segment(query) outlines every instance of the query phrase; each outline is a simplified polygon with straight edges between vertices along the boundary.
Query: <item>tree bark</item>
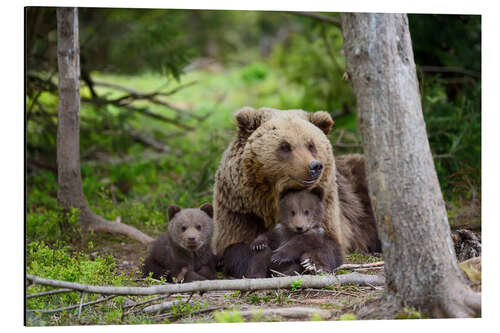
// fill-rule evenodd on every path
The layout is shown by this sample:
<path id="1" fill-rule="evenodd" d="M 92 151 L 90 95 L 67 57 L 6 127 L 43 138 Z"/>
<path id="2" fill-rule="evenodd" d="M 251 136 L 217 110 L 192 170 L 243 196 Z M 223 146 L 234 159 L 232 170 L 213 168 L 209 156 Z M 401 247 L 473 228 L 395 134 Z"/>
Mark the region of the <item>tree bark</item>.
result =
<path id="1" fill-rule="evenodd" d="M 446 212 L 427 137 L 422 111 L 411 41 L 406 14 L 383 14 L 347 13 L 341 15 L 347 70 L 353 84 L 357 100 L 358 116 L 364 149 L 367 178 L 385 263 L 386 286 L 383 302 L 390 302 L 396 311 L 404 306 L 412 306 L 432 317 L 467 317 L 480 315 L 481 307 L 480 295 L 473 292 L 467 284 L 464 276 L 457 264 Z"/>
<path id="2" fill-rule="evenodd" d="M 58 37 L 57 48 L 59 79 L 58 127 L 57 132 L 58 204 L 66 213 L 73 208 L 78 208 L 80 212 L 80 224 L 84 231 L 91 230 L 123 234 L 146 244 L 154 240 L 133 227 L 117 222 L 109 222 L 92 212 L 88 207 L 83 192 L 80 165 L 79 134 L 80 106 L 80 71 L 79 48 L 78 15 L 77 8 L 57 8 L 57 29 Z"/>

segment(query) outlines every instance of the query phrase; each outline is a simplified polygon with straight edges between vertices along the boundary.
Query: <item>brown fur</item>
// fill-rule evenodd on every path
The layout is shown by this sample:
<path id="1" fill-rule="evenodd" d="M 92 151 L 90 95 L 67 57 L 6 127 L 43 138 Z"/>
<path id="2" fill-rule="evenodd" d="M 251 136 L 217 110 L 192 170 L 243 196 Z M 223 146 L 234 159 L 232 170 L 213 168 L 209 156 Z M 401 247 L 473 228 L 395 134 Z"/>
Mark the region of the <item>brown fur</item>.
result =
<path id="1" fill-rule="evenodd" d="M 266 108 L 256 110 L 248 107 L 239 110 L 235 115 L 238 128 L 238 135 L 229 146 L 223 156 L 216 174 L 214 194 L 214 234 L 212 245 L 216 255 L 223 257 L 227 271 L 231 271 L 235 267 L 227 267 L 233 265 L 245 266 L 237 256 L 246 253 L 245 247 L 237 244 L 250 244 L 258 235 L 271 229 L 277 224 L 279 208 L 278 203 L 280 195 L 289 190 L 297 190 L 319 188 L 324 191 L 324 215 L 321 225 L 330 239 L 338 245 L 341 259 L 346 250 L 359 247 L 355 240 L 358 230 L 350 226 L 361 222 L 351 220 L 365 211 L 359 198 L 352 194 L 353 187 L 345 186 L 350 180 L 337 180 L 337 169 L 331 145 L 326 135 L 334 123 L 328 113 L 321 111 L 310 113 L 300 110 L 290 110 L 284 111 Z M 321 163 L 322 169 L 318 179 L 312 179 L 310 168 L 313 163 Z"/>
<path id="2" fill-rule="evenodd" d="M 168 213 L 170 222 L 169 223 L 168 231 L 160 235 L 159 237 L 153 244 L 151 252 L 145 261 L 142 271 L 145 276 L 152 272 L 153 278 L 158 279 L 162 277 L 166 278 L 168 282 L 175 282 L 182 281 L 187 282 L 199 280 L 214 279 L 216 260 L 210 248 L 210 240 L 212 235 L 213 225 L 213 208 L 211 204 L 204 204 L 198 209 L 190 208 L 181 210 L 177 205 L 169 205 Z"/>
<path id="3" fill-rule="evenodd" d="M 324 271 L 331 271 L 340 264 L 341 260 L 338 244 L 326 236 L 321 225 L 324 209 L 322 201 L 323 192 L 317 188 L 310 191 L 305 190 L 288 192 L 282 196 L 279 202 L 279 224 L 270 231 L 260 235 L 250 245 L 252 252 L 246 277 L 253 278 L 270 276 L 270 269 L 286 275 L 292 275 L 296 273 L 303 273 L 304 269 L 300 263 L 308 257 L 315 266 Z"/>

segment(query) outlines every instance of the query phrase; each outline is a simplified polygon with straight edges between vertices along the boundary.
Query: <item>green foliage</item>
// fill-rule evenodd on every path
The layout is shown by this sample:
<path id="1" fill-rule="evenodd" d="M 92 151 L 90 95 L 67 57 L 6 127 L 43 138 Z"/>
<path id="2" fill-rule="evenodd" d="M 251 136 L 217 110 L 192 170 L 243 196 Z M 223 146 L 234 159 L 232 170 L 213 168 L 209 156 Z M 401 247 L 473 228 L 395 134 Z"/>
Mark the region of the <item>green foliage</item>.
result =
<path id="1" fill-rule="evenodd" d="M 174 319 L 182 317 L 188 315 L 190 315 L 192 312 L 200 310 L 201 306 L 201 300 L 199 300 L 192 302 L 187 303 L 183 302 L 181 296 L 177 297 L 177 302 L 174 303 L 170 310 L 170 312 Z"/>
<path id="2" fill-rule="evenodd" d="M 110 254 L 92 259 L 86 254 L 79 252 L 73 252 L 70 246 L 62 246 L 58 244 L 53 248 L 42 242 L 35 241 L 27 243 L 26 256 L 26 273 L 46 278 L 87 284 L 100 285 L 122 285 L 132 282 L 130 278 L 122 274 L 117 274 L 114 259 Z M 80 292 L 72 292 L 67 293 L 47 296 L 28 299 L 26 304 L 28 309 L 43 309 L 61 307 L 80 303 Z M 27 293 L 30 294 L 49 290 L 54 288 L 38 285 L 34 285 L 27 288 Z M 98 295 L 88 294 L 86 300 L 93 300 L 97 299 Z M 75 311 L 69 311 L 70 314 Z"/>
<path id="3" fill-rule="evenodd" d="M 403 310 L 403 312 L 396 314 L 395 318 L 393 319 L 421 319 L 423 318 L 422 313 L 410 307 L 404 307 Z"/>
<path id="4" fill-rule="evenodd" d="M 425 84 L 424 89 L 426 97 L 423 101 L 423 109 L 429 135 L 429 141 L 435 157 L 435 165 L 442 188 L 449 198 L 458 195 L 470 199 L 473 194 L 481 191 L 481 94 L 481 85 L 466 94 L 458 96 L 453 102 L 449 100 L 439 79 L 435 79 Z"/>
<path id="5" fill-rule="evenodd" d="M 214 312 L 214 317 L 217 323 L 240 323 L 244 322 L 244 321 L 239 311 L 218 311 Z"/>
<path id="6" fill-rule="evenodd" d="M 340 52 L 342 47 L 342 35 L 340 29 L 330 25 L 326 26 L 316 22 L 311 26 L 291 35 L 291 41 L 285 45 L 277 47 L 273 55 L 273 64 L 280 67 L 290 81 L 300 86 L 303 90 L 302 98 L 300 102 L 302 108 L 306 110 L 327 110 L 331 112 L 352 108 L 354 103 L 354 96 L 351 85 L 347 84 L 342 78 L 345 71 L 345 61 Z"/>
<path id="7" fill-rule="evenodd" d="M 297 291 L 301 286 L 303 281 L 301 280 L 296 280 L 291 283 L 290 291 L 293 292 Z"/>
<path id="8" fill-rule="evenodd" d="M 356 320 L 356 315 L 352 313 L 346 313 L 341 316 L 340 316 L 339 320 L 345 321 L 350 320 Z"/>
<path id="9" fill-rule="evenodd" d="M 253 64 L 248 66 L 242 70 L 242 74 L 241 75 L 243 80 L 248 83 L 253 83 L 261 81 L 265 79 L 268 75 L 268 71 L 265 65 L 261 63 L 255 63 Z"/>
<path id="10" fill-rule="evenodd" d="M 356 264 L 367 263 L 376 262 L 381 260 L 383 259 L 379 256 L 372 255 L 359 253 L 350 253 L 346 255 L 346 261 L 350 263 Z"/>
<path id="11" fill-rule="evenodd" d="M 315 312 L 316 313 L 313 313 L 311 317 L 311 321 L 323 321 L 323 319 L 319 313 Z"/>

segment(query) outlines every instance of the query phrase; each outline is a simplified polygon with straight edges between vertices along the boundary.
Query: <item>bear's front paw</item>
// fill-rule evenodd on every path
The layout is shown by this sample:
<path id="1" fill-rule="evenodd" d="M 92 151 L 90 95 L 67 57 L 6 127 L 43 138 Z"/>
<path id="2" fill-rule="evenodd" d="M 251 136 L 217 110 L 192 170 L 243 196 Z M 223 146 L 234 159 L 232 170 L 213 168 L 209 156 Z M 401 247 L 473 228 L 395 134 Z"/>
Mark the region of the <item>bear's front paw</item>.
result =
<path id="1" fill-rule="evenodd" d="M 303 267 L 305 272 L 307 272 L 311 274 L 323 274 L 329 272 L 329 269 L 316 260 L 315 260 L 311 254 L 306 252 L 301 256 L 300 261 L 301 266 Z"/>
<path id="2" fill-rule="evenodd" d="M 261 239 L 257 239 L 253 241 L 250 246 L 251 250 L 256 252 L 264 250 L 267 246 L 267 242 L 265 240 Z"/>
<path id="3" fill-rule="evenodd" d="M 293 258 L 283 251 L 274 251 L 274 252 L 271 257 L 271 261 L 276 264 L 281 264 L 290 262 L 294 259 Z"/>

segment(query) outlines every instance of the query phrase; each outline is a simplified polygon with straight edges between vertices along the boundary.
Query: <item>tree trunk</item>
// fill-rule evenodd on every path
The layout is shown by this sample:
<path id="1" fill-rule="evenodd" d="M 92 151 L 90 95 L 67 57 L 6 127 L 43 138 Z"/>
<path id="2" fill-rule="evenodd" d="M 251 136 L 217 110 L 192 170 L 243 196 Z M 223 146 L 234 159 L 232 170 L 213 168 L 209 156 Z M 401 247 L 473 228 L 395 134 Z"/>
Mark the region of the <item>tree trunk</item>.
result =
<path id="1" fill-rule="evenodd" d="M 80 212 L 80 224 L 85 231 L 90 229 L 95 231 L 99 231 L 124 234 L 145 244 L 150 243 L 153 239 L 133 227 L 116 222 L 109 222 L 92 212 L 87 206 L 83 192 L 80 168 L 79 133 L 80 103 L 80 71 L 79 48 L 78 17 L 77 8 L 57 8 L 57 27 L 58 37 L 57 48 L 59 80 L 58 128 L 57 133 L 58 200 L 58 204 L 67 212 L 74 208 L 78 208 Z"/>
<path id="2" fill-rule="evenodd" d="M 362 135 L 366 170 L 369 188 L 384 256 L 386 281 L 385 295 L 382 302 L 400 312 L 403 306 L 411 306 L 431 317 L 467 317 L 480 315 L 481 308 L 480 295 L 473 292 L 469 287 L 462 272 L 457 265 L 446 212 L 428 141 L 423 117 L 407 16 L 403 14 L 372 14 L 357 13 L 341 15 L 347 70 L 353 84 L 357 100 L 359 124 Z M 365 314 L 369 316 L 377 315 L 368 309 Z"/>

